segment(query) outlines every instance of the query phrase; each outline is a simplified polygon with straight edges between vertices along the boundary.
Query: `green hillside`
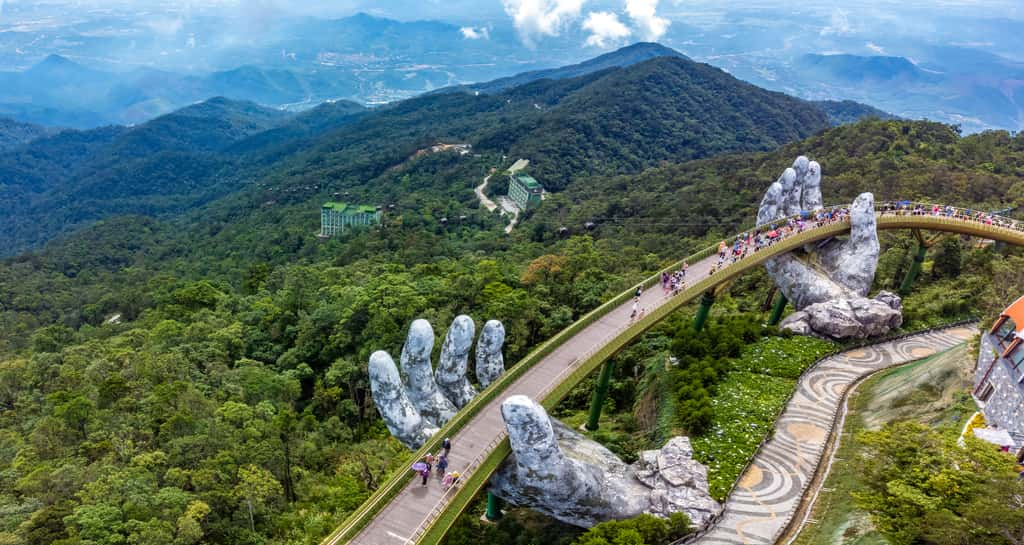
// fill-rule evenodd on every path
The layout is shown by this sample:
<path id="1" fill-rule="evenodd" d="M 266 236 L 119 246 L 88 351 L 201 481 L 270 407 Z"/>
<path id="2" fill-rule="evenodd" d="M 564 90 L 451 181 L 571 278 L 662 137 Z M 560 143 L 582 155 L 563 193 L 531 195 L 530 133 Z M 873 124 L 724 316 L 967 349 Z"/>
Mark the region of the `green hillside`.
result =
<path id="1" fill-rule="evenodd" d="M 104 129 L 60 135 L 0 158 L 0 170 L 14 173 L 0 196 L 11 212 L 0 220 L 0 245 L 9 254 L 43 243 L 59 233 L 114 214 L 177 215 L 240 189 L 243 202 L 256 194 L 251 188 L 280 184 L 290 202 L 323 197 L 328 191 L 377 185 L 374 180 L 418 150 L 443 140 L 470 142 L 481 153 L 528 156 L 548 189 L 560 190 L 572 180 L 596 174 L 634 173 L 660 161 L 687 160 L 724 152 L 765 150 L 826 128 L 829 122 L 819 109 L 805 102 L 745 84 L 718 69 L 684 59 L 661 57 L 626 68 L 611 69 L 574 78 L 536 81 L 498 95 L 443 94 L 416 98 L 368 112 L 348 102 L 328 104 L 287 121 L 283 114 L 247 103 L 216 99 L 166 115 L 132 129 Z M 54 147 L 75 141 L 82 148 L 59 153 L 69 165 L 54 165 Z"/>
<path id="2" fill-rule="evenodd" d="M 874 190 L 878 198 L 918 198 L 1002 208 L 1019 204 L 1024 173 L 1024 136 L 997 132 L 962 137 L 952 128 L 934 123 L 874 120 L 827 130 L 827 115 L 810 104 L 744 84 L 713 68 L 677 58 L 662 58 L 574 78 L 536 81 L 497 95 L 443 94 L 418 98 L 370 111 L 339 102 L 293 118 L 244 103 L 215 100 L 138 127 L 64 132 L 35 142 L 1 158 L 3 202 L 12 212 L 0 218 L 4 248 L 41 247 L 0 261 L 0 544 L 316 543 L 403 463 L 405 450 L 389 437 L 369 399 L 365 362 L 373 349 L 399 350 L 409 321 L 427 317 L 440 335 L 456 314 L 503 321 L 507 331 L 506 362 L 516 362 L 535 345 L 662 264 L 750 223 L 762 192 L 800 152 L 823 163 L 825 200 L 843 203 L 862 190 Z M 908 300 L 909 317 L 956 315 L 966 305 L 996 299 L 988 274 L 1001 275 L 1011 285 L 1020 257 L 967 249 L 961 278 L 948 265 L 922 281 L 922 298 Z M 509 236 L 499 218 L 482 210 L 472 194 L 484 171 L 530 157 L 532 173 L 555 192 Z M 317 240 L 320 205 L 337 193 L 346 201 L 384 206 L 384 225 Z M 762 275 L 740 281 L 722 306 L 748 313 L 768 289 Z M 888 282 L 907 255 L 901 239 L 887 239 L 879 283 Z M 416 153 L 438 142 L 471 142 L 475 154 Z"/>

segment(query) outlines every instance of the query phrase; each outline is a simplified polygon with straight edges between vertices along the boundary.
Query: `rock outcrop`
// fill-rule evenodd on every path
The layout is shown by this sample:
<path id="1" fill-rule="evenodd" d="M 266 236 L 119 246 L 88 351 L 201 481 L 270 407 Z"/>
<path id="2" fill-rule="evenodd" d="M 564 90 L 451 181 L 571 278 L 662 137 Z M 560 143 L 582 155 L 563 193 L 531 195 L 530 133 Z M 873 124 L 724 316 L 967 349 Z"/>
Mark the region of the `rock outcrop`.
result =
<path id="1" fill-rule="evenodd" d="M 604 447 L 550 418 L 541 406 L 525 396 L 511 396 L 501 405 L 513 453 L 491 479 L 491 490 L 511 504 L 533 508 L 569 524 L 586 527 L 611 519 L 624 519 L 644 513 L 665 517 L 675 512 L 686 512 L 695 524 L 701 526 L 722 509 L 708 494 L 707 469 L 692 458 L 693 452 L 688 439 L 680 436 L 671 440 L 662 449 L 642 452 L 638 462 L 628 465 Z"/>
<path id="2" fill-rule="evenodd" d="M 890 292 L 882 291 L 872 299 L 865 298 L 843 299 L 813 304 L 791 314 L 780 323 L 780 327 L 805 335 L 821 335 L 833 338 L 865 338 L 881 335 L 902 325 L 902 307 L 900 299 Z"/>

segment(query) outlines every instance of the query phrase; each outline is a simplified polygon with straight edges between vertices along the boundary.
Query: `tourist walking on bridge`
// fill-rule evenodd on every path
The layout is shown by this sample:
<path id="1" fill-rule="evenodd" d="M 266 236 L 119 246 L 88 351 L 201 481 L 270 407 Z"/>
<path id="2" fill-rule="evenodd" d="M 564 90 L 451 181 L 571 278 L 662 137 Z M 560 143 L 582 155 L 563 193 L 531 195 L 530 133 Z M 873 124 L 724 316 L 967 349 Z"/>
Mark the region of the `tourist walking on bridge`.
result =
<path id="1" fill-rule="evenodd" d="M 448 459 L 446 454 L 441 453 L 438 457 L 437 466 L 438 476 L 443 477 L 446 472 L 448 465 Z"/>

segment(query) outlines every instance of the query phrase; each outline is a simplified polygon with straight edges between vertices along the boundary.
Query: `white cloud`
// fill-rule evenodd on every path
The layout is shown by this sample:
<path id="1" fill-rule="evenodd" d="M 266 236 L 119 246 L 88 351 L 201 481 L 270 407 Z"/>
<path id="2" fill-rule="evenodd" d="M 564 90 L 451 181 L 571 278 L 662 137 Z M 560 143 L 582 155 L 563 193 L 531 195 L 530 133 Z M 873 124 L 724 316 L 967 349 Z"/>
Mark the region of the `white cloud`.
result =
<path id="1" fill-rule="evenodd" d="M 867 42 L 865 45 L 866 48 L 879 55 L 885 55 L 885 50 L 883 47 L 873 43 L 874 42 Z"/>
<path id="2" fill-rule="evenodd" d="M 668 19 L 656 15 L 658 0 L 625 0 L 625 8 L 628 15 L 636 26 L 642 39 L 648 41 L 656 41 L 665 34 L 670 23 Z"/>
<path id="3" fill-rule="evenodd" d="M 832 12 L 830 18 L 830 25 L 824 28 L 820 32 L 821 37 L 834 34 L 841 36 L 848 35 L 852 32 L 852 28 L 847 17 L 848 13 L 844 10 L 840 8 L 835 8 Z"/>
<path id="4" fill-rule="evenodd" d="M 460 31 L 464 38 L 472 40 L 483 39 L 489 39 L 489 29 L 485 27 L 481 27 L 477 28 L 473 27 L 461 27 Z"/>
<path id="5" fill-rule="evenodd" d="M 589 13 L 582 26 L 583 28 L 591 33 L 586 40 L 586 45 L 603 48 L 616 43 L 631 34 L 631 30 L 620 21 L 617 14 L 610 12 L 603 11 Z"/>
<path id="6" fill-rule="evenodd" d="M 513 23 L 525 45 L 533 47 L 537 40 L 545 36 L 557 36 L 566 25 L 579 17 L 585 0 L 503 0 L 505 12 L 513 18 Z"/>

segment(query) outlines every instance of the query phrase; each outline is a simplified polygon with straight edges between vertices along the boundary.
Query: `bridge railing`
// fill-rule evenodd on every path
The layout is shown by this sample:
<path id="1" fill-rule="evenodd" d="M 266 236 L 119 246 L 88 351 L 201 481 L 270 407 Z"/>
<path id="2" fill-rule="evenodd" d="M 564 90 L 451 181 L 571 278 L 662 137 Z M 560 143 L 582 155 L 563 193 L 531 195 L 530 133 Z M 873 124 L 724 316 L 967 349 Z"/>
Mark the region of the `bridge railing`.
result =
<path id="1" fill-rule="evenodd" d="M 569 326 L 538 346 L 459 411 L 453 419 L 422 447 L 410 456 L 407 467 L 440 447 L 440 438 L 452 436 L 461 429 L 486 406 L 536 364 L 582 330 L 630 300 L 635 290 L 630 288 L 586 314 Z M 652 313 L 619 332 L 611 342 L 600 344 L 586 357 L 586 362 L 603 361 L 679 306 L 724 280 L 732 277 L 780 252 L 775 248 L 726 265 L 714 274 L 696 282 L 675 298 L 676 304 L 658 306 Z M 413 474 L 400 469 L 337 529 L 323 541 L 324 545 L 334 545 L 351 539 L 412 480 Z M 982 226 L 1003 228 L 1024 232 L 1024 224 L 1012 219 L 989 214 L 967 215 L 968 209 L 954 208 L 959 212 L 942 223 L 972 223 Z M 582 357 L 575 368 L 567 368 L 572 380 L 555 381 L 543 403 L 549 408 L 566 395 L 571 388 L 595 368 L 597 364 L 585 365 Z M 848 223 L 847 217 L 824 224 L 815 224 L 811 228 L 786 237 L 784 247 L 791 251 L 803 243 L 797 239 L 813 239 L 822 228 L 840 235 Z M 662 272 L 672 272 L 681 268 L 684 262 L 695 263 L 718 252 L 718 245 L 712 245 L 666 267 L 639 282 L 646 289 L 658 284 Z M 914 205 L 930 211 L 936 204 L 899 202 L 878 204 L 875 211 L 881 216 L 924 216 L 933 214 L 913 213 Z M 460 488 L 464 493 L 467 488 L 481 489 L 491 472 L 473 470 Z M 507 440 L 502 440 L 478 466 L 492 465 L 496 454 L 510 453 Z M 795 215 L 772 221 L 779 225 L 802 218 Z M 435 526 L 446 525 L 422 524 L 421 536 Z M 846 205 L 825 208 L 829 210 L 844 209 Z M 436 508 L 441 515 L 448 512 L 445 507 Z M 979 236 L 984 236 L 989 229 L 979 229 Z M 465 508 L 452 505 L 456 514 Z M 899 205 L 912 205 L 901 210 Z"/>
<path id="2" fill-rule="evenodd" d="M 726 264 L 713 274 L 695 280 L 693 284 L 677 295 L 666 299 L 648 314 L 611 333 L 603 340 L 594 344 L 593 348 L 576 359 L 560 373 L 540 395 L 540 401 L 549 411 L 587 376 L 612 355 L 687 302 L 692 300 L 726 278 L 739 274 L 753 263 L 758 264 L 778 253 L 787 252 L 821 236 L 821 231 L 840 233 L 847 228 L 844 220 L 838 220 L 816 228 L 793 233 L 773 246 L 734 263 Z M 508 441 L 503 439 L 473 471 L 457 494 L 443 499 L 444 507 L 428 518 L 433 521 L 419 536 L 417 543 L 438 543 L 479 491 L 483 489 L 490 476 L 511 451 Z M 717 252 L 717 244 L 687 258 L 695 262 Z M 628 301 L 633 295 L 632 289 L 616 302 L 615 308 Z M 649 287 L 657 283 L 661 272 L 645 281 L 644 286 Z M 663 270 L 676 270 L 682 261 Z"/>
<path id="3" fill-rule="evenodd" d="M 875 209 L 882 216 L 937 217 L 972 222 L 983 225 L 989 225 L 1024 232 L 1024 222 L 1008 217 L 972 208 L 966 208 L 920 201 L 888 201 L 876 204 Z"/>
<path id="4" fill-rule="evenodd" d="M 462 428 L 498 395 L 531 368 L 580 331 L 633 297 L 634 288 L 630 288 L 586 314 L 569 326 L 542 343 L 464 406 L 432 439 L 410 456 L 409 461 L 404 467 L 408 467 L 440 447 L 440 438 L 452 436 Z M 400 468 L 333 532 L 323 541 L 323 545 L 333 545 L 346 542 L 356 536 L 384 506 L 388 504 L 413 478 L 413 474 Z M 709 246 L 668 267 L 663 271 L 675 271 L 685 261 L 695 262 L 717 252 L 717 246 Z M 640 283 L 645 289 L 659 283 L 660 272 L 644 279 Z M 463 482 L 463 488 L 469 483 Z"/>

